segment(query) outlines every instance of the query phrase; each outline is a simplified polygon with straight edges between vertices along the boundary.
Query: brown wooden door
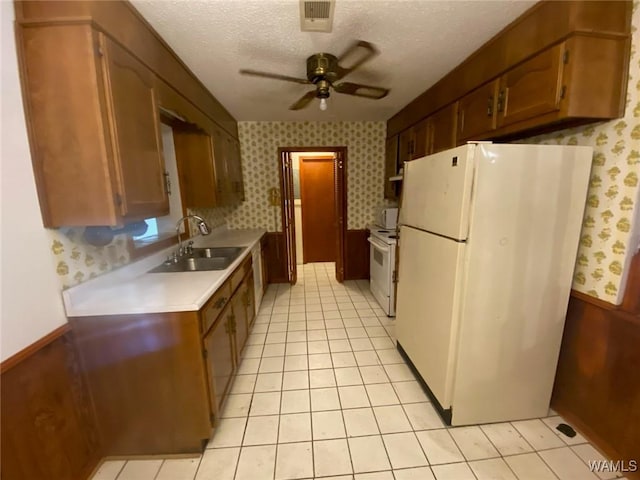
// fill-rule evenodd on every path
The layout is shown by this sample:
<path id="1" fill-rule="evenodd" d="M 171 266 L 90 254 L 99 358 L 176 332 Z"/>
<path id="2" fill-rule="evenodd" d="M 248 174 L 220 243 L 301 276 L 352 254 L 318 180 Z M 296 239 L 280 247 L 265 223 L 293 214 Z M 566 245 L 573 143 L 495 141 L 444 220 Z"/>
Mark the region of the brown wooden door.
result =
<path id="1" fill-rule="evenodd" d="M 465 141 L 484 138 L 496 128 L 496 106 L 498 91 L 499 81 L 495 80 L 480 87 L 459 100 L 459 107 L 458 134 L 457 139 L 458 143 L 464 143 Z"/>
<path id="2" fill-rule="evenodd" d="M 230 304 L 228 304 L 212 327 L 203 338 L 204 349 L 206 354 L 206 363 L 209 380 L 210 392 L 211 410 L 214 414 L 219 411 L 234 370 L 234 358 L 232 346 L 232 338 L 230 334 L 230 323 L 233 316 Z"/>
<path id="3" fill-rule="evenodd" d="M 335 152 L 334 171 L 334 177 L 333 181 L 336 225 L 335 230 L 335 239 L 336 251 L 335 249 L 336 279 L 339 282 L 343 282 L 345 277 L 345 267 L 344 263 L 345 253 L 346 213 L 347 209 L 346 202 L 346 161 L 344 151 L 340 150 Z"/>
<path id="4" fill-rule="evenodd" d="M 500 80 L 500 89 L 497 106 L 498 112 L 498 127 L 509 125 L 513 123 L 556 111 L 560 109 L 560 94 L 562 82 L 563 66 L 563 58 L 565 50 L 565 44 L 563 43 L 546 50 L 503 75 Z"/>
<path id="5" fill-rule="evenodd" d="M 336 211 L 334 185 L 334 158 L 316 158 L 302 157 L 300 163 L 300 188 L 302 208 L 303 254 L 303 263 L 318 262 L 332 262 L 336 260 Z"/>
<path id="6" fill-rule="evenodd" d="M 430 121 L 429 146 L 429 154 L 436 153 L 456 146 L 457 101 L 438 111 L 429 117 Z"/>
<path id="7" fill-rule="evenodd" d="M 387 139 L 385 145 L 385 167 L 384 190 L 384 198 L 392 200 L 398 199 L 396 191 L 395 182 L 390 182 L 389 177 L 397 175 L 398 167 L 398 134 L 392 137 Z"/>
<path id="8" fill-rule="evenodd" d="M 283 205 L 282 214 L 282 224 L 285 241 L 287 272 L 288 283 L 295 284 L 297 280 L 295 234 L 293 182 L 293 177 L 291 156 L 290 152 L 285 151 L 281 151 L 281 179 L 281 193 Z"/>
<path id="9" fill-rule="evenodd" d="M 113 153 L 116 159 L 116 170 L 121 188 L 120 199 L 115 199 L 120 206 L 123 217 L 138 218 L 161 216 L 169 213 L 169 201 L 165 185 L 164 168 L 160 130 L 153 73 L 121 47 L 101 34 L 99 37 L 105 61 L 104 75 L 107 95 L 107 108 L 113 130 Z"/>

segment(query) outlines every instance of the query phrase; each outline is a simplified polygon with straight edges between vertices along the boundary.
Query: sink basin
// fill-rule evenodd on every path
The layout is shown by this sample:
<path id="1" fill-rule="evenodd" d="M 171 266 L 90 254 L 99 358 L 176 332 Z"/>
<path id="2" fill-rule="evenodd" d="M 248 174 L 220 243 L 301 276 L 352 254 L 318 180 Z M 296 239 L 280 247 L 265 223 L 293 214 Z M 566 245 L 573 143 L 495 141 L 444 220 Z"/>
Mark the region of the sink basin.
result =
<path id="1" fill-rule="evenodd" d="M 166 261 L 149 271 L 149 273 L 189 272 L 192 271 L 206 271 L 225 270 L 245 249 L 245 247 L 219 247 L 215 248 L 194 248 L 192 254 L 178 258 L 177 263 L 170 260 Z"/>
<path id="2" fill-rule="evenodd" d="M 230 258 L 234 261 L 243 250 L 247 247 L 208 247 L 206 248 L 193 248 L 193 252 L 190 256 L 198 258 L 216 258 L 221 257 Z"/>

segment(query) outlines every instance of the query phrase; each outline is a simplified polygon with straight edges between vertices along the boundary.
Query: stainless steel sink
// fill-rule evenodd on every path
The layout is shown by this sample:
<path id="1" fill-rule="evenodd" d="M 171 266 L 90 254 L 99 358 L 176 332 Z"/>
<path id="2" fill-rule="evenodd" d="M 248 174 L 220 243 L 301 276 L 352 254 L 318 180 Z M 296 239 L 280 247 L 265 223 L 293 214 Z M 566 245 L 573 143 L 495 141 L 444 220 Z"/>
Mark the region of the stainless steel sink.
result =
<path id="1" fill-rule="evenodd" d="M 220 257 L 231 258 L 234 260 L 238 257 L 240 253 L 244 251 L 247 247 L 209 247 L 205 248 L 193 248 L 191 256 L 198 258 L 216 258 Z"/>
<path id="2" fill-rule="evenodd" d="M 168 260 L 148 272 L 152 273 L 184 272 L 197 271 L 207 271 L 224 270 L 244 251 L 246 247 L 219 247 L 215 248 L 194 248 L 192 253 L 178 258 L 177 261 Z"/>

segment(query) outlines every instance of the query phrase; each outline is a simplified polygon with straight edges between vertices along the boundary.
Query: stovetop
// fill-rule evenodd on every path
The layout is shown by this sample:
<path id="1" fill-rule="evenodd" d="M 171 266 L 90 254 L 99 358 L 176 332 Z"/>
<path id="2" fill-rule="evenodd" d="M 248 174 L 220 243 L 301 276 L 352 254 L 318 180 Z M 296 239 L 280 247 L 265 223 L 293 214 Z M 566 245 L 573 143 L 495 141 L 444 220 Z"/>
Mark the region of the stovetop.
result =
<path id="1" fill-rule="evenodd" d="M 395 229 L 386 229 L 373 225 L 369 225 L 369 229 L 372 237 L 376 238 L 385 243 L 389 245 L 393 245 L 397 244 L 398 235 Z"/>

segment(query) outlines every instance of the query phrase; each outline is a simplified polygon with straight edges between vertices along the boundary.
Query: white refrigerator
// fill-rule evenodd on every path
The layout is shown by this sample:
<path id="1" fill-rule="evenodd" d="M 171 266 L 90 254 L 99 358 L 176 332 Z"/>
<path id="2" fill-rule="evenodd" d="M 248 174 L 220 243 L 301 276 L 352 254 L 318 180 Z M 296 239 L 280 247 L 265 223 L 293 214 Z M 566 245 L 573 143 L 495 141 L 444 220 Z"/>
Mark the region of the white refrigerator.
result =
<path id="1" fill-rule="evenodd" d="M 552 391 L 579 240 L 591 167 L 592 151 L 591 147 L 473 143 L 405 163 L 400 224 L 396 330 L 398 348 L 409 359 L 446 423 L 456 425 L 496 422 L 547 416 Z"/>

